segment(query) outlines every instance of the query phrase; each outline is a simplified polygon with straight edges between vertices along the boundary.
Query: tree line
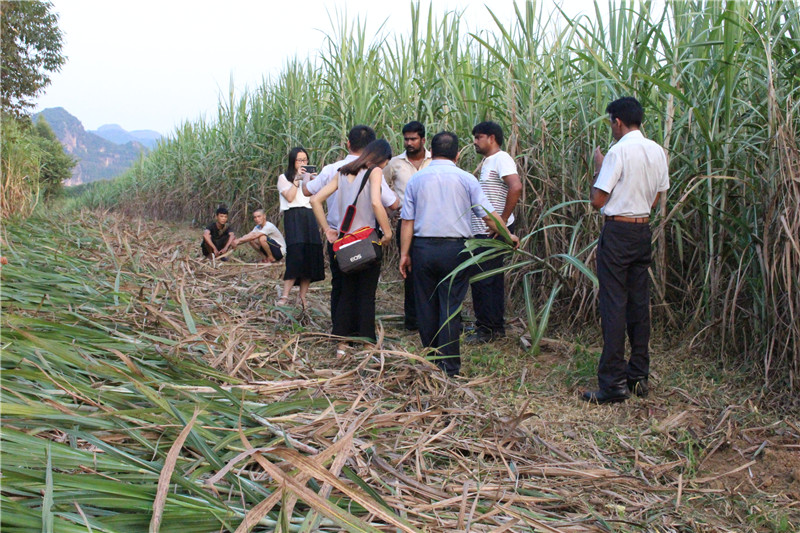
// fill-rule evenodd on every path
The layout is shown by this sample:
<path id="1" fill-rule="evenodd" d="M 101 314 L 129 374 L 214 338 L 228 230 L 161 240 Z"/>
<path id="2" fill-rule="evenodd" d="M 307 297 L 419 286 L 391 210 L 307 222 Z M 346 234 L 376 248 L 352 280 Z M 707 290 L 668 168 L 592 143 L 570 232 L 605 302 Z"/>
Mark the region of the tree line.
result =
<path id="1" fill-rule="evenodd" d="M 75 161 L 67 154 L 47 123 L 41 118 L 34 124 L 28 116 L 36 98 L 50 82 L 50 75 L 60 70 L 66 61 L 62 51 L 63 35 L 58 26 L 58 17 L 49 1 L 13 1 L 0 2 L 0 39 L 2 55 L 0 59 L 0 109 L 2 124 L 2 144 L 0 148 L 0 166 L 3 175 L 0 194 L 0 212 L 4 218 L 17 215 L 28 215 L 42 200 L 61 193 L 61 182 L 70 177 Z"/>

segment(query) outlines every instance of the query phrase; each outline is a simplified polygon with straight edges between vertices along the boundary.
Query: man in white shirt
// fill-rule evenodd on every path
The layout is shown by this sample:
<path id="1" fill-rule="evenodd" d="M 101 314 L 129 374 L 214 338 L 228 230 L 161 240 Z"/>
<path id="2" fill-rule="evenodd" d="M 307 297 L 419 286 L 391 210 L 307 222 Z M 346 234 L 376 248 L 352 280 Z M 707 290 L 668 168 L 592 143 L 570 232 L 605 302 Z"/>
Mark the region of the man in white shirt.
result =
<path id="1" fill-rule="evenodd" d="M 510 232 L 514 231 L 514 218 L 513 211 L 519 200 L 522 192 L 522 185 L 514 159 L 506 152 L 501 149 L 504 139 L 503 131 L 500 125 L 494 122 L 488 121 L 477 124 L 472 131 L 475 151 L 484 156 L 481 168 L 479 181 L 482 188 L 492 205 L 488 207 L 499 213 Z M 473 283 L 471 287 L 473 304 L 476 320 L 474 333 L 466 338 L 466 342 L 483 343 L 505 335 L 504 313 L 505 309 L 504 274 L 500 273 Z M 505 256 L 501 255 L 475 266 L 470 272 L 471 276 L 502 267 Z M 472 228 L 475 238 L 489 239 L 489 229 L 483 220 L 472 214 Z M 487 248 L 479 248 L 474 253 L 479 254 Z"/>
<path id="2" fill-rule="evenodd" d="M 286 244 L 283 236 L 275 225 L 267 221 L 264 209 L 257 209 L 253 214 L 253 218 L 256 225 L 251 232 L 235 240 L 232 247 L 234 248 L 243 243 L 249 242 L 254 249 L 264 256 L 262 260 L 263 263 L 273 263 L 283 259 L 286 251 Z"/>
<path id="3" fill-rule="evenodd" d="M 304 175 L 302 188 L 305 195 L 310 197 L 319 192 L 338 172 L 341 167 L 357 159 L 365 147 L 376 138 L 375 132 L 371 127 L 364 125 L 356 125 L 349 131 L 347 143 L 348 154 L 344 159 L 325 166 L 314 179 L 309 174 Z M 342 275 L 334 256 L 332 243 L 327 243 L 327 248 L 331 273 L 331 313 L 333 313 L 340 297 L 342 288 Z M 336 192 L 326 199 L 327 213 L 326 218 L 330 228 L 338 230 L 344 213 L 339 213 Z M 397 209 L 401 206 L 399 200 L 383 179 L 381 191 L 381 196 L 384 206 L 389 209 Z"/>
<path id="4" fill-rule="evenodd" d="M 650 317 L 648 268 L 651 263 L 651 246 L 650 213 L 661 193 L 669 189 L 668 163 L 665 151 L 661 146 L 643 136 L 640 129 L 644 114 L 643 106 L 633 97 L 624 97 L 610 103 L 607 108 L 613 137 L 617 141 L 604 157 L 598 147 L 594 154 L 595 167 L 599 168 L 590 196 L 591 205 L 602 212 L 605 219 L 597 247 L 597 272 L 599 283 L 599 305 L 604 345 L 598 368 L 598 390 L 584 392 L 582 399 L 600 404 L 624 401 L 632 393 L 643 397 L 648 393 Z M 626 331 L 631 345 L 630 360 L 625 361 L 625 341 Z"/>
<path id="5" fill-rule="evenodd" d="M 397 195 L 401 204 L 402 204 L 408 182 L 415 173 L 427 167 L 431 160 L 431 154 L 425 147 L 426 134 L 424 125 L 417 121 L 411 121 L 403 126 L 402 131 L 405 151 L 392 159 L 384 169 L 384 177 Z M 404 281 L 404 325 L 407 330 L 414 331 L 418 329 L 417 317 L 415 307 L 413 277 L 407 276 Z M 399 218 L 396 232 L 398 248 L 400 247 L 401 222 Z"/>

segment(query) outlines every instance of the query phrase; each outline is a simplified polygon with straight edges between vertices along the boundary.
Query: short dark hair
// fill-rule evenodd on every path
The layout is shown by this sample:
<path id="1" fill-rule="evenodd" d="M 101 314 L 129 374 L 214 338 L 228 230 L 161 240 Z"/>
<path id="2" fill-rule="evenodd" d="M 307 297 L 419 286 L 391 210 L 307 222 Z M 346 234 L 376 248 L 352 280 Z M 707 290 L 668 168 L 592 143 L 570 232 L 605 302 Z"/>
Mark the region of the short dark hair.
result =
<path id="1" fill-rule="evenodd" d="M 357 152 L 362 150 L 369 144 L 377 138 L 375 132 L 371 127 L 364 125 L 356 125 L 348 132 L 348 139 L 350 146 L 350 150 Z"/>
<path id="2" fill-rule="evenodd" d="M 224 204 L 220 204 L 216 210 L 214 215 L 223 214 L 228 214 L 228 208 Z"/>
<path id="3" fill-rule="evenodd" d="M 504 136 L 502 128 L 499 124 L 491 121 L 485 121 L 478 124 L 473 128 L 472 133 L 473 136 L 479 134 L 490 135 L 494 136 L 496 141 L 499 146 L 502 146 L 504 141 Z"/>
<path id="4" fill-rule="evenodd" d="M 432 157 L 444 157 L 454 162 L 458 154 L 458 147 L 459 143 L 457 135 L 455 133 L 447 131 L 443 131 L 436 134 L 431 141 L 431 153 Z"/>
<path id="5" fill-rule="evenodd" d="M 376 166 L 385 161 L 389 161 L 392 156 L 391 148 L 388 142 L 383 139 L 377 139 L 368 144 L 358 158 L 348 164 L 341 167 L 338 171 L 343 175 L 356 175 L 360 170 L 368 168 L 372 166 Z"/>
<path id="6" fill-rule="evenodd" d="M 644 117 L 644 109 L 637 99 L 633 97 L 623 97 L 613 101 L 607 106 L 606 111 L 612 120 L 619 119 L 625 125 L 631 127 L 640 127 Z"/>
<path id="7" fill-rule="evenodd" d="M 402 134 L 411 133 L 418 133 L 420 138 L 425 138 L 426 133 L 425 127 L 421 122 L 417 121 L 411 121 L 403 126 L 402 130 Z"/>

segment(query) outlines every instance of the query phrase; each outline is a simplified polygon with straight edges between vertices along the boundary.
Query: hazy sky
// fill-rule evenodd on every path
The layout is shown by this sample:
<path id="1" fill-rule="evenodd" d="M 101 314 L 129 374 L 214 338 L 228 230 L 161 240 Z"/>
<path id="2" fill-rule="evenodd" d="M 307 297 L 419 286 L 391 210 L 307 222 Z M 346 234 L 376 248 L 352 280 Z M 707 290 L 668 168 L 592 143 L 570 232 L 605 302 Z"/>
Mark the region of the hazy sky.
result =
<path id="1" fill-rule="evenodd" d="M 114 122 L 127 130 L 150 129 L 169 135 L 183 120 L 193 120 L 202 115 L 214 118 L 220 96 L 227 95 L 232 76 L 237 93 L 259 86 L 264 78 L 278 75 L 287 59 L 315 56 L 323 43 L 324 33 L 330 33 L 338 16 L 346 14 L 347 20 L 366 19 L 369 37 L 373 37 L 384 20 L 383 33 L 408 34 L 410 27 L 410 1 L 360 0 L 115 0 L 52 0 L 65 40 L 63 51 L 68 60 L 62 70 L 52 76 L 52 83 L 37 101 L 37 110 L 61 106 L 80 120 L 88 131 Z M 464 10 L 464 21 L 470 31 L 495 27 L 486 5 L 506 24 L 514 18 L 513 0 L 431 0 L 438 20 L 446 11 Z M 560 0 L 569 13 L 593 12 L 593 0 Z M 427 13 L 428 0 L 422 0 L 423 13 Z M 554 0 L 541 0 L 548 10 Z"/>

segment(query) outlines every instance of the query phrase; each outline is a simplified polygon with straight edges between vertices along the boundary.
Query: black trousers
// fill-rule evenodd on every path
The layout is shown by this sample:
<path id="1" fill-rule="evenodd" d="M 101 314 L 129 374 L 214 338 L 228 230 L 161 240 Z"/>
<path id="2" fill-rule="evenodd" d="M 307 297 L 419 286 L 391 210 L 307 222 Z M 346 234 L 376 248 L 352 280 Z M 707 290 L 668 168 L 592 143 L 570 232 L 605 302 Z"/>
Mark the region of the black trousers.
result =
<path id="1" fill-rule="evenodd" d="M 461 316 L 459 310 L 468 289 L 468 273 L 462 270 L 452 282 L 448 281 L 441 283 L 466 257 L 459 254 L 464 248 L 464 239 L 442 239 L 414 237 L 411 251 L 412 271 L 417 316 L 421 341 L 424 346 L 438 349 L 439 355 L 434 362 L 449 375 L 456 375 L 461 368 L 459 337 L 461 333 Z"/>
<path id="2" fill-rule="evenodd" d="M 333 317 L 337 305 L 342 291 L 342 273 L 334 257 L 333 244 L 328 242 L 327 245 L 327 250 L 331 274 L 331 317 Z"/>
<path id="3" fill-rule="evenodd" d="M 643 379 L 649 376 L 649 352 L 650 322 L 648 269 L 651 263 L 651 230 L 649 224 L 638 224 L 615 221 L 606 221 L 601 232 L 597 249 L 597 272 L 599 283 L 599 305 L 604 345 L 598 368 L 598 381 L 600 390 L 620 388 L 626 384 L 626 379 Z M 625 343 L 626 331 L 631 347 L 630 359 L 625 363 Z"/>
<path id="4" fill-rule="evenodd" d="M 417 329 L 418 327 L 414 294 L 414 289 L 413 276 L 407 276 L 404 281 L 404 326 L 408 329 Z M 400 247 L 400 243 L 402 220 L 401 218 L 398 222 L 396 233 L 396 241 L 399 251 Z"/>
<path id="5" fill-rule="evenodd" d="M 222 250 L 227 243 L 229 239 L 229 235 L 225 235 L 216 240 L 212 239 L 212 241 L 218 250 Z M 205 238 L 201 242 L 201 250 L 202 254 L 206 257 L 210 255 L 213 251 L 209 245 L 205 242 Z"/>
<path id="6" fill-rule="evenodd" d="M 365 269 L 355 273 L 344 273 L 340 271 L 341 289 L 332 315 L 333 335 L 352 337 L 364 337 L 374 342 L 376 338 L 375 327 L 375 297 L 381 269 L 381 262 L 379 261 Z"/>
<path id="7" fill-rule="evenodd" d="M 476 330 L 496 336 L 503 336 L 505 332 L 504 312 L 505 308 L 505 287 L 504 283 L 505 277 L 503 272 L 471 284 L 473 306 L 476 319 Z M 505 260 L 505 256 L 500 256 L 474 266 L 470 269 L 469 276 L 503 267 Z M 488 235 L 474 235 L 478 239 L 488 239 Z M 480 254 L 488 248 L 479 248 L 473 253 Z M 513 224 L 508 227 L 510 232 L 513 232 Z"/>

